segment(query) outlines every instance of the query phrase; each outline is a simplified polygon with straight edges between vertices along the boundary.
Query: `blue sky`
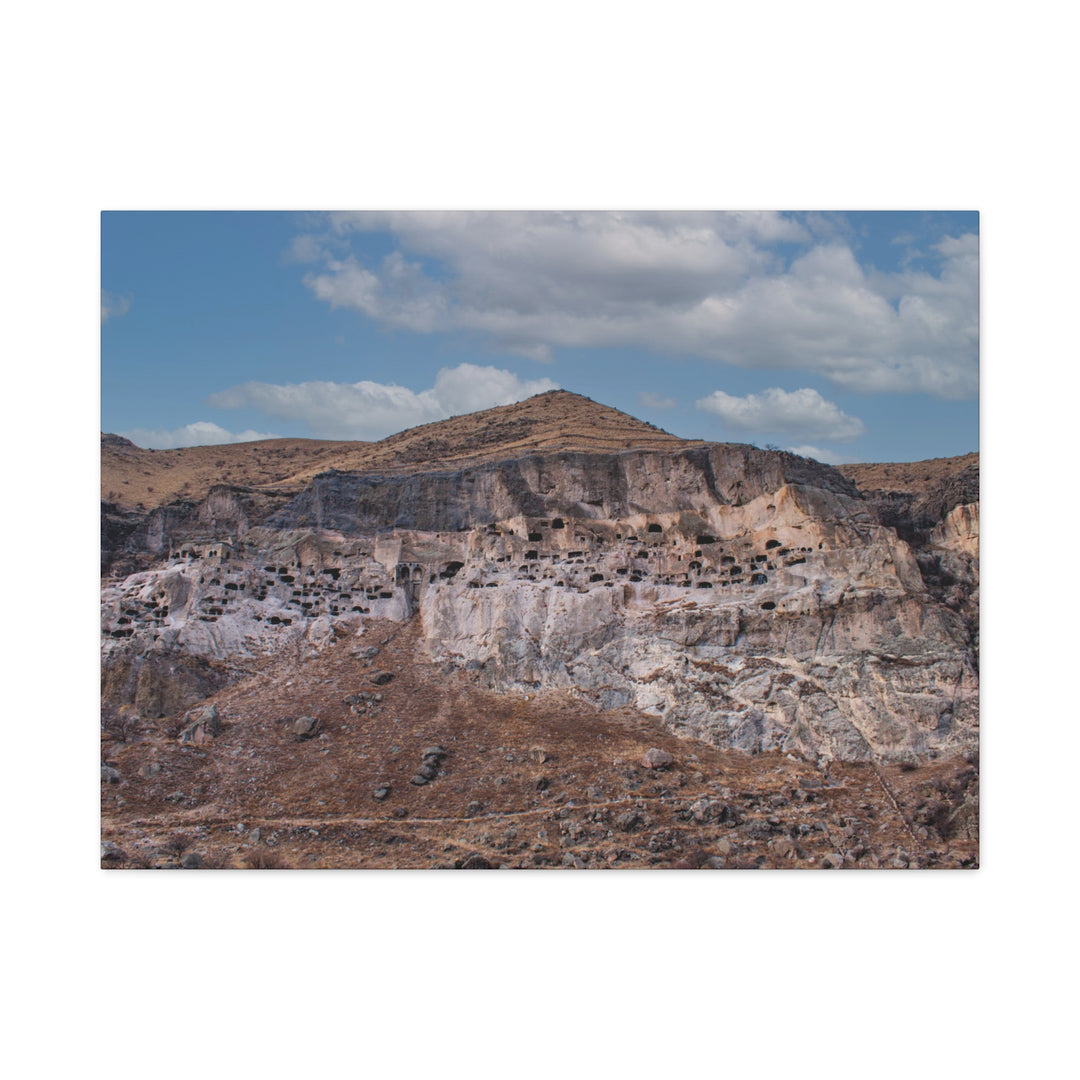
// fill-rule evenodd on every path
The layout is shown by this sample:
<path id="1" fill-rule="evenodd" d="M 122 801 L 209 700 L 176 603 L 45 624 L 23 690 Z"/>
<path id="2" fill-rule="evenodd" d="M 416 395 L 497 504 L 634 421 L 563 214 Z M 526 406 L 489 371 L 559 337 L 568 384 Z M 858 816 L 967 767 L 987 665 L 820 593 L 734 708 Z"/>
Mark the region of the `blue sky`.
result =
<path id="1" fill-rule="evenodd" d="M 556 386 L 587 395 L 687 437 L 777 445 L 829 461 L 900 461 L 958 454 L 978 449 L 978 215 L 958 212 L 726 213 L 673 212 L 441 213 L 108 212 L 102 215 L 101 427 L 155 448 L 275 436 L 375 439 L 426 421 L 512 401 Z"/>

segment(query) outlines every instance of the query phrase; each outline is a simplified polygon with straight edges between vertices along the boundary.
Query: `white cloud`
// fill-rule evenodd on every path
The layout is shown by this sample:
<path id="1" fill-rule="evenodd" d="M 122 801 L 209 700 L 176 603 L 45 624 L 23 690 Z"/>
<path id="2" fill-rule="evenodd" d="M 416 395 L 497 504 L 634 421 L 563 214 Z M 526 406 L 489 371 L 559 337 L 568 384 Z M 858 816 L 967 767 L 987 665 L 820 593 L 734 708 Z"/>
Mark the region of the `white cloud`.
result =
<path id="1" fill-rule="evenodd" d="M 799 439 L 822 439 L 845 441 L 865 434 L 865 426 L 861 420 L 844 413 L 836 404 L 825 399 L 814 389 L 804 388 L 789 392 L 779 388 L 770 388 L 760 393 L 737 397 L 718 390 L 696 402 L 698 408 L 718 416 L 726 428 L 736 432 L 752 432 L 758 434 L 777 434 Z"/>
<path id="2" fill-rule="evenodd" d="M 664 411 L 675 408 L 678 404 L 676 399 L 649 392 L 640 392 L 638 395 L 639 404 L 644 407 Z"/>
<path id="3" fill-rule="evenodd" d="M 216 408 L 254 407 L 275 418 L 306 423 L 315 437 L 372 440 L 424 423 L 500 405 L 509 404 L 559 387 L 549 379 L 522 380 L 510 371 L 464 363 L 455 368 L 439 370 L 433 387 L 417 392 L 398 385 L 363 381 L 351 384 L 318 381 L 285 385 L 251 382 L 211 395 L 208 403 Z"/>
<path id="4" fill-rule="evenodd" d="M 965 234 L 959 237 L 945 237 L 937 244 L 932 246 L 944 256 L 949 258 L 960 257 L 977 257 L 979 253 L 979 237 L 973 234 Z"/>
<path id="5" fill-rule="evenodd" d="M 120 433 L 140 447 L 151 449 L 166 449 L 207 445 L 217 445 L 278 438 L 277 435 L 249 430 L 234 434 L 212 422 L 198 421 L 173 430 L 137 428 Z"/>
<path id="6" fill-rule="evenodd" d="M 131 305 L 131 297 L 115 296 L 102 289 L 100 293 L 100 320 L 102 324 L 109 319 L 121 316 L 129 310 Z"/>
<path id="7" fill-rule="evenodd" d="M 803 457 L 807 457 L 831 465 L 845 464 L 855 460 L 827 449 L 820 448 L 810 445 L 788 447 L 789 452 Z"/>
<path id="8" fill-rule="evenodd" d="M 315 262 L 327 256 L 327 252 L 319 242 L 316 236 L 308 234 L 304 234 L 294 238 L 287 255 L 292 261 L 304 263 Z"/>
<path id="9" fill-rule="evenodd" d="M 338 308 L 354 308 L 383 325 L 423 333 L 462 331 L 485 335 L 500 349 L 537 359 L 549 359 L 552 348 L 640 347 L 666 354 L 679 353 L 748 368 L 811 371 L 856 391 L 919 391 L 943 397 L 972 397 L 978 391 L 978 238 L 970 235 L 942 240 L 935 248 L 936 273 L 905 271 L 891 274 L 864 271 L 844 238 L 841 221 L 808 214 L 801 222 L 777 213 L 561 213 L 373 212 L 327 215 L 324 234 L 303 237 L 302 251 L 322 255 L 304 281 L 317 297 Z M 366 265 L 349 246 L 358 232 L 393 232 L 399 247 L 377 265 Z M 780 242 L 802 244 L 803 253 L 789 263 L 774 246 Z"/>

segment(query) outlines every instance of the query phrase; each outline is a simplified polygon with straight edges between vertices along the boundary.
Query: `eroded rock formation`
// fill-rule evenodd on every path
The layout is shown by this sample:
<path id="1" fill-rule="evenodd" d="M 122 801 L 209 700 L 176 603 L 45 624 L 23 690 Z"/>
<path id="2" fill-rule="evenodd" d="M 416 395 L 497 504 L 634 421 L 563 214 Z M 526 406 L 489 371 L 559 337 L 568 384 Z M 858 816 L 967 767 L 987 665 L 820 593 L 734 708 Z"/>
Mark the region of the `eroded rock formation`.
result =
<path id="1" fill-rule="evenodd" d="M 482 685 L 505 691 L 566 688 L 599 707 L 633 706 L 673 731 L 746 751 L 783 749 L 819 760 L 906 759 L 962 749 L 977 742 L 978 505 L 969 483 L 956 484 L 958 501 L 863 495 L 852 480 L 818 462 L 743 446 L 709 444 L 656 450 L 543 452 L 451 469 L 419 468 L 407 473 L 339 472 L 319 474 L 296 497 L 218 486 L 204 496 L 160 508 L 117 534 L 113 556 L 139 557 L 146 569 L 105 583 L 102 594 L 104 697 L 132 701 L 143 670 L 213 671 L 291 650 L 317 651 L 337 635 L 362 633 L 368 619 L 420 620 L 428 662 L 475 672 Z M 918 523 L 897 516 L 917 508 Z"/>

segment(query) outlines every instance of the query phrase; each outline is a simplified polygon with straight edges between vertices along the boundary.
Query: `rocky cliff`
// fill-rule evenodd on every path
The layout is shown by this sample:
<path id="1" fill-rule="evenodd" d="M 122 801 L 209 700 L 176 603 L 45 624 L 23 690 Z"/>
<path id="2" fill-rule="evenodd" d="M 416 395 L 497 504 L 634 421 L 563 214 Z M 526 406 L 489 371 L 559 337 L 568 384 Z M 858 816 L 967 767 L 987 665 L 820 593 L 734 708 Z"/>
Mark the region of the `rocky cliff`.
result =
<path id="1" fill-rule="evenodd" d="M 972 747 L 978 737 L 978 479 L 949 474 L 944 492 L 865 493 L 840 471 L 806 459 L 740 445 L 684 444 L 658 432 L 654 446 L 520 450 L 478 439 L 485 452 L 462 463 L 421 462 L 407 469 L 334 470 L 316 475 L 299 491 L 225 485 L 154 510 L 110 539 L 112 557 L 138 561 L 138 573 L 117 575 L 102 585 L 104 696 L 115 704 L 137 688 L 164 713 L 175 699 L 157 685 L 170 676 L 193 690 L 229 669 L 290 652 L 316 652 L 341 634 L 361 634 L 371 618 L 419 622 L 424 662 L 472 672 L 484 687 L 510 692 L 562 688 L 603 709 L 630 705 L 675 733 L 746 751 L 781 749 L 819 761 L 922 758 Z M 499 421 L 520 435 L 502 409 Z"/>

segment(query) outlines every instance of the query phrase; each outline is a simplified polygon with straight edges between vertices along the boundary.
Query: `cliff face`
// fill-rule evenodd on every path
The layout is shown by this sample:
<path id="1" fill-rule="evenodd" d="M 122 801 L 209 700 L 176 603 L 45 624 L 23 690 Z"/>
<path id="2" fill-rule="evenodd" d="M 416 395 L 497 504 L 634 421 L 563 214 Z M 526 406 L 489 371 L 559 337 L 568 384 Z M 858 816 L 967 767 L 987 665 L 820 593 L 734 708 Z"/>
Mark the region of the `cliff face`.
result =
<path id="1" fill-rule="evenodd" d="M 977 501 L 925 508 L 908 542 L 882 520 L 884 502 L 865 499 L 851 479 L 817 462 L 744 446 L 706 445 L 651 450 L 543 452 L 454 468 L 392 473 L 329 472 L 316 476 L 296 498 L 221 487 L 205 498 L 156 510 L 120 541 L 144 561 L 142 571 L 103 589 L 104 666 L 138 657 L 190 657 L 220 665 L 321 647 L 335 635 L 360 633 L 371 617 L 420 621 L 424 655 L 433 664 L 473 671 L 484 686 L 509 692 L 562 687 L 603 708 L 630 704 L 673 731 L 748 752 L 779 748 L 823 760 L 903 759 L 965 748 L 977 742 Z M 120 696 L 131 679 L 110 682 Z"/>
<path id="2" fill-rule="evenodd" d="M 508 520 L 562 516 L 566 520 L 626 521 L 635 516 L 708 515 L 721 507 L 741 505 L 790 483 L 857 497 L 856 487 L 829 467 L 791 455 L 771 453 L 740 445 L 712 445 L 672 452 L 566 453 L 532 456 L 449 471 L 426 471 L 407 476 L 330 473 L 316 478 L 306 491 L 269 519 L 268 524 L 281 528 L 323 528 L 350 534 L 393 528 L 438 532 L 470 529 Z"/>

